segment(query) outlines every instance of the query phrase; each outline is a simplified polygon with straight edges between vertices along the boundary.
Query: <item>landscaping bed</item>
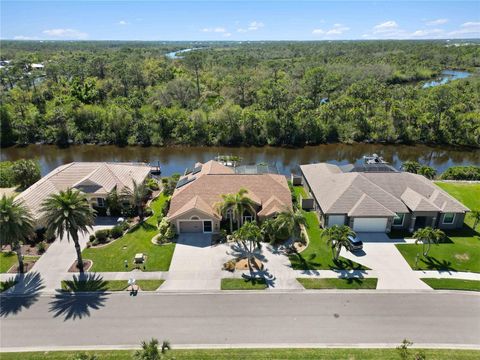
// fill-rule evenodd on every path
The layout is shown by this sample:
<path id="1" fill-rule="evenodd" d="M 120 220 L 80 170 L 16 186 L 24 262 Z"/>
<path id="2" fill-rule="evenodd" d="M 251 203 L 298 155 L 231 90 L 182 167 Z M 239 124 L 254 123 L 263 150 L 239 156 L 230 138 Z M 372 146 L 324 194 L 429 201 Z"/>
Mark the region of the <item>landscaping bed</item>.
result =
<path id="1" fill-rule="evenodd" d="M 474 280 L 449 279 L 426 278 L 422 278 L 421 280 L 434 289 L 439 290 L 455 290 L 476 291 L 480 291 L 480 281 Z"/>
<path id="2" fill-rule="evenodd" d="M 86 272 L 90 270 L 93 264 L 94 263 L 90 260 L 83 260 L 84 270 Z M 75 261 L 70 267 L 68 271 L 69 272 L 79 272 L 79 269 L 77 265 L 77 260 L 75 260 Z"/>
<path id="3" fill-rule="evenodd" d="M 18 273 L 18 265 L 17 254 L 13 252 L 0 252 L 0 273 Z M 24 256 L 24 272 L 28 271 L 33 267 L 35 263 L 41 256 Z"/>
<path id="4" fill-rule="evenodd" d="M 221 290 L 263 290 L 267 288 L 266 280 L 262 279 L 257 279 L 231 278 L 225 278 L 221 280 Z"/>
<path id="5" fill-rule="evenodd" d="M 63 291 L 76 292 L 101 291 L 122 291 L 127 289 L 129 285 L 127 280 L 104 280 L 97 278 L 83 281 L 73 280 L 66 280 L 61 282 L 61 288 Z M 139 286 L 140 290 L 145 291 L 155 291 L 163 284 L 164 280 L 138 280 L 134 283 Z"/>
<path id="6" fill-rule="evenodd" d="M 162 245 L 153 244 L 151 240 L 158 233 L 157 224 L 157 214 L 161 213 L 162 209 L 166 202 L 167 198 L 164 194 L 160 194 L 159 197 L 152 201 L 151 207 L 154 212 L 147 220 L 133 228 L 123 236 L 117 239 L 110 244 L 97 248 L 92 247 L 84 250 L 82 254 L 85 260 L 89 259 L 93 261 L 93 265 L 90 271 L 99 272 L 119 272 L 130 271 L 136 268 L 146 271 L 168 271 L 175 247 L 175 243 L 169 243 Z M 145 254 L 148 259 L 146 262 L 137 266 L 133 262 L 135 255 L 139 253 Z M 125 259 L 128 263 L 128 267 L 125 266 Z"/>
<path id="7" fill-rule="evenodd" d="M 376 289 L 378 279 L 376 278 L 314 278 L 296 278 L 302 285 L 306 289 Z"/>
<path id="8" fill-rule="evenodd" d="M 321 236 L 323 230 L 319 226 L 319 222 L 315 212 L 309 212 L 303 211 L 307 222 L 308 246 L 300 253 L 296 253 L 289 255 L 289 258 L 293 269 L 298 270 L 333 269 L 364 270 L 369 269 L 361 265 L 348 259 L 341 257 L 336 261 L 333 259 L 331 247 L 327 243 Z"/>

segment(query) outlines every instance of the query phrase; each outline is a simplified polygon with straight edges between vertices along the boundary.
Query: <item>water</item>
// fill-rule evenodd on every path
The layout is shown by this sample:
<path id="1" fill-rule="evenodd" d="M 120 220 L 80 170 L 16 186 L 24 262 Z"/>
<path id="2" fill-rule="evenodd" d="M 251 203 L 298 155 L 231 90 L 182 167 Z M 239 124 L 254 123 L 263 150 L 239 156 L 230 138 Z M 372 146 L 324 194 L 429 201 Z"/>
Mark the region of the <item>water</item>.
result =
<path id="1" fill-rule="evenodd" d="M 1 149 L 0 160 L 15 160 L 23 158 L 36 158 L 40 161 L 42 176 L 63 164 L 75 161 L 111 161 L 136 162 L 141 161 L 155 164 L 159 161 L 162 168 L 162 175 L 168 176 L 174 173 L 183 173 L 186 167 L 191 167 L 196 162 L 205 162 L 219 155 L 237 155 L 243 159 L 243 164 L 253 164 L 262 162 L 275 165 L 282 174 L 298 173 L 298 165 L 319 162 L 329 162 L 341 165 L 352 163 L 361 163 L 364 155 L 376 153 L 397 168 L 406 160 L 415 160 L 434 167 L 440 173 L 455 165 L 480 165 L 480 149 L 461 149 L 420 145 L 411 146 L 403 145 L 359 144 L 350 145 L 342 144 L 328 144 L 294 149 L 270 147 L 240 147 L 236 148 L 222 147 L 127 147 L 88 145 L 76 145 L 65 149 L 61 149 L 53 145 L 31 145 L 24 147 L 13 147 Z"/>
<path id="2" fill-rule="evenodd" d="M 449 70 L 445 70 L 441 72 L 442 76 L 439 79 L 425 83 L 422 87 L 423 88 L 435 87 L 436 86 L 443 85 L 449 82 L 454 80 L 463 79 L 468 77 L 472 74 L 470 73 L 465 71 Z"/>
<path id="3" fill-rule="evenodd" d="M 181 59 L 184 57 L 179 55 L 180 54 L 192 51 L 197 49 L 199 48 L 187 48 L 189 49 L 177 50 L 179 51 L 170 52 L 164 55 L 167 57 L 171 59 Z"/>

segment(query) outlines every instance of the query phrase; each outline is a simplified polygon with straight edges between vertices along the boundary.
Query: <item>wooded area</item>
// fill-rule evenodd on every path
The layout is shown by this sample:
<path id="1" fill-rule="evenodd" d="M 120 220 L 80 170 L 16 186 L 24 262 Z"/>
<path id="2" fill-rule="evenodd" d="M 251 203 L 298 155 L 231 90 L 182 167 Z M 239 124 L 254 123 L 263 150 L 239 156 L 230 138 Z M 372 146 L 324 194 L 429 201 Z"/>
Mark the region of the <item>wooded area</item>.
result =
<path id="1" fill-rule="evenodd" d="M 362 141 L 443 144 L 480 147 L 480 82 L 478 74 L 480 63 L 480 43 L 463 46 L 449 46 L 443 41 L 256 42 L 248 43 L 221 42 L 207 43 L 115 42 L 57 42 L 1 41 L 2 59 L 11 61 L 1 69 L 0 113 L 2 146 L 40 142 L 57 144 L 63 146 L 73 143 L 108 143 L 120 145 L 250 145 L 299 146 L 333 142 L 349 143 Z M 425 89 L 421 87 L 426 80 L 433 79 L 446 69 L 465 69 L 473 74 L 468 78 Z M 201 47 L 183 54 L 184 58 L 174 59 L 164 56 L 168 51 Z M 31 69 L 31 63 L 43 63 L 44 69 Z"/>

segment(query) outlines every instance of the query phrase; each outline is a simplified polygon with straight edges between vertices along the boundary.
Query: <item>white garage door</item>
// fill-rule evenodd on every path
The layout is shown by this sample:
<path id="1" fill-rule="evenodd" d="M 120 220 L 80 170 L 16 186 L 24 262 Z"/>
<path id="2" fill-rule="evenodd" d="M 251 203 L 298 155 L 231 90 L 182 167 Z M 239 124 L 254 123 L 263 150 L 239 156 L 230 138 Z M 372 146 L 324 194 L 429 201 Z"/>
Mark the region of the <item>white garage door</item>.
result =
<path id="1" fill-rule="evenodd" d="M 386 232 L 387 218 L 354 218 L 353 230 L 357 232 Z"/>
<path id="2" fill-rule="evenodd" d="M 329 215 L 328 218 L 328 227 L 330 227 L 334 225 L 344 225 L 345 223 L 345 216 L 343 215 Z"/>
<path id="3" fill-rule="evenodd" d="M 180 221 L 180 227 L 179 232 L 182 233 L 202 233 L 203 231 L 203 221 L 197 220 L 192 220 L 190 221 Z"/>

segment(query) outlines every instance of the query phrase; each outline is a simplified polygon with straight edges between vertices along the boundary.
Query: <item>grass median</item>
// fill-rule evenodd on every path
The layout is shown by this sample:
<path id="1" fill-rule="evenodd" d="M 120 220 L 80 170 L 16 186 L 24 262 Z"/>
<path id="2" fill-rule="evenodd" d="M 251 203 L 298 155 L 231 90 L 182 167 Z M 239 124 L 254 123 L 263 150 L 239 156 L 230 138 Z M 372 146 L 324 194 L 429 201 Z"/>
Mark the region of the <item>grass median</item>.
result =
<path id="1" fill-rule="evenodd" d="M 450 279 L 425 278 L 424 278 L 420 279 L 433 289 L 440 290 L 454 290 L 475 291 L 480 291 L 480 281 L 474 280 Z"/>
<path id="2" fill-rule="evenodd" d="M 302 285 L 306 289 L 376 289 L 378 278 L 296 278 Z"/>
<path id="3" fill-rule="evenodd" d="M 234 278 L 225 278 L 221 280 L 221 290 L 263 290 L 268 287 L 264 279 L 258 279 L 252 280 L 253 279 Z"/>

